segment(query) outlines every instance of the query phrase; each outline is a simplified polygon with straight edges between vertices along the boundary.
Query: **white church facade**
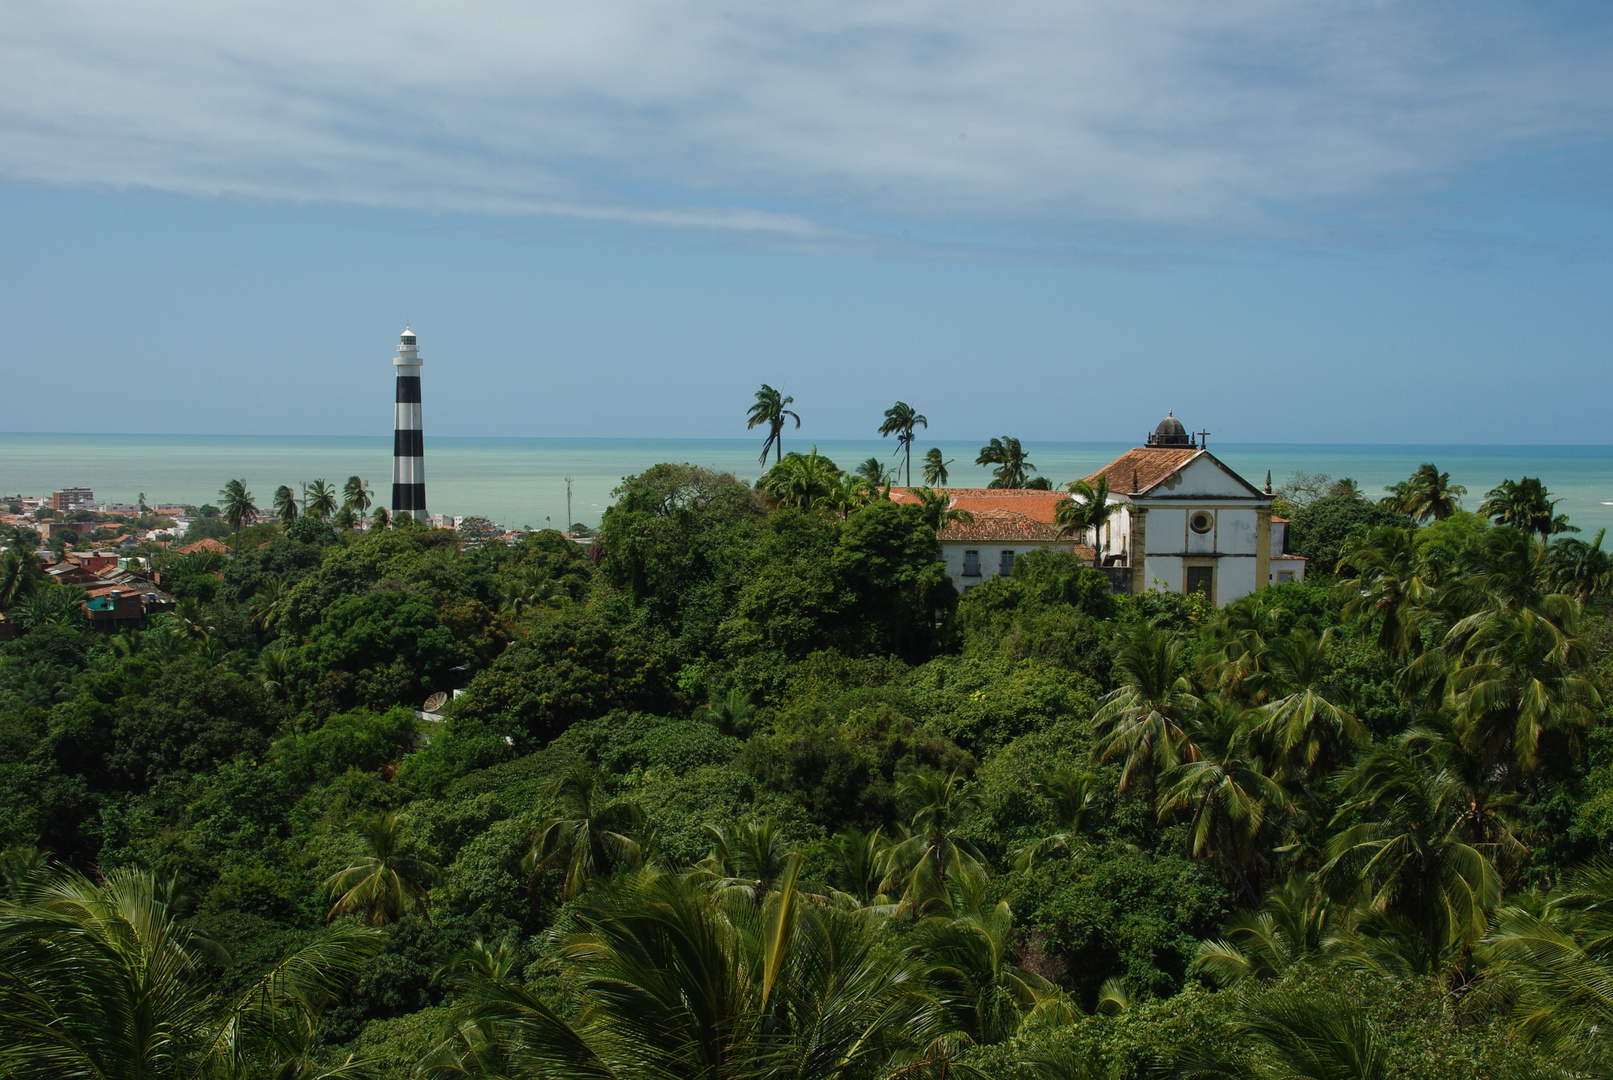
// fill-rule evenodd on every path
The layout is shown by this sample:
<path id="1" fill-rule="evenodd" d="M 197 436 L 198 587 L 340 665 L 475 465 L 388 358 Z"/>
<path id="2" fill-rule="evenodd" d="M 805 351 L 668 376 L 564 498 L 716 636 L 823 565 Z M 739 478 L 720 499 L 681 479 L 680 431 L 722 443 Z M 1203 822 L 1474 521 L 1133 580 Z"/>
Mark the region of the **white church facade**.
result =
<path id="1" fill-rule="evenodd" d="M 1102 537 L 1107 565 L 1128 566 L 1130 591 L 1202 592 L 1215 605 L 1226 605 L 1272 582 L 1272 494 L 1255 487 L 1205 449 L 1173 416 L 1166 417 L 1146 441 L 1085 479 L 1094 484 L 1101 477 L 1108 481 L 1109 501 L 1118 506 Z"/>

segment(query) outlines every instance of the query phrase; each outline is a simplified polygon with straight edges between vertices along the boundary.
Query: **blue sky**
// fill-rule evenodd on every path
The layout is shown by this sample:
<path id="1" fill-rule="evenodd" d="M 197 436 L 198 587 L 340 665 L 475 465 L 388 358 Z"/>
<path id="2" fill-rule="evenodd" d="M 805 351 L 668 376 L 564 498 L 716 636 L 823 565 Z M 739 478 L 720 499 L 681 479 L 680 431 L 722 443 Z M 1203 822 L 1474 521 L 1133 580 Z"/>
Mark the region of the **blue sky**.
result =
<path id="1" fill-rule="evenodd" d="M 405 318 L 422 334 L 428 434 L 741 437 L 748 395 L 764 380 L 795 396 L 806 439 L 865 436 L 896 397 L 918 406 L 939 438 L 1129 439 L 1168 410 L 1236 442 L 1610 442 L 1613 223 L 1613 9 L 1605 3 L 1536 4 L 1149 0 L 1109 3 L 824 2 L 784 6 L 640 0 L 585 5 L 548 3 L 0 2 L 0 298 L 10 430 L 364 434 L 388 430 L 391 348 Z"/>

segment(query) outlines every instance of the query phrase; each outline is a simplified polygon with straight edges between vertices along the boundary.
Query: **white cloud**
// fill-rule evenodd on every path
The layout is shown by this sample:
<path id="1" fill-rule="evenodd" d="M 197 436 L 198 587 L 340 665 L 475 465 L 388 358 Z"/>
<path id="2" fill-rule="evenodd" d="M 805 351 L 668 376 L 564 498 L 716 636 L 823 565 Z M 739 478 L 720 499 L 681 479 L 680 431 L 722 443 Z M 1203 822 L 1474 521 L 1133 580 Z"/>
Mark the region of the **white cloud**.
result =
<path id="1" fill-rule="evenodd" d="M 1525 147 L 1602 140 L 1613 117 L 1613 72 L 1606 33 L 1575 36 L 1534 21 L 1535 8 L 1481 4 L 1138 0 L 1117 3 L 919 0 L 825 0 L 793 5 L 644 0 L 524 3 L 463 0 L 453 4 L 323 0 L 236 2 L 0 2 L 0 174 L 43 183 L 141 186 L 186 193 L 546 214 L 762 233 L 803 241 L 837 233 L 821 222 L 874 218 L 1002 223 L 1254 221 L 1271 210 L 1359 207 L 1387 195 L 1423 190 L 1475 162 Z"/>

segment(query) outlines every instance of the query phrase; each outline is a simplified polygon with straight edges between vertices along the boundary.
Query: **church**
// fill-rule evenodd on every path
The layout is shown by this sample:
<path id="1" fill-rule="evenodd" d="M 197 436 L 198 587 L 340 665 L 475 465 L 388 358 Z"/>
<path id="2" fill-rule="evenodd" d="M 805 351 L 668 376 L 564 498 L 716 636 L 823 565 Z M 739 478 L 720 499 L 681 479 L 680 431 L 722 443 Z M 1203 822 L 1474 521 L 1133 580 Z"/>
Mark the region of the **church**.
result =
<path id="1" fill-rule="evenodd" d="M 1272 492 L 1255 487 L 1209 452 L 1172 414 L 1160 422 L 1145 442 L 1086 478 L 1089 483 L 1107 479 L 1110 502 L 1119 506 L 1093 545 L 1108 554 L 1105 565 L 1130 571 L 1111 574 L 1134 594 L 1150 589 L 1174 592 L 1200 592 L 1216 605 L 1226 605 L 1272 581 Z"/>

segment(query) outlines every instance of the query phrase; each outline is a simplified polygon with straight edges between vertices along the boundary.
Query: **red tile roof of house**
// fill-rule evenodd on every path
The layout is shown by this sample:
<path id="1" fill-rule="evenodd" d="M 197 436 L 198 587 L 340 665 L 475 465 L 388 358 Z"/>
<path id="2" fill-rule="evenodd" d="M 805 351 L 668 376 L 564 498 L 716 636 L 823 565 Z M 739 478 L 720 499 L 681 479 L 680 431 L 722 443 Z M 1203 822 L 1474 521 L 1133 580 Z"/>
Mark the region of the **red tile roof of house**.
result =
<path id="1" fill-rule="evenodd" d="M 1095 482 L 1101 476 L 1107 478 L 1110 490 L 1117 493 L 1134 494 L 1146 492 L 1182 468 L 1202 451 L 1196 448 L 1172 447 L 1133 448 L 1102 469 L 1084 478 L 1089 482 Z"/>
<path id="2" fill-rule="evenodd" d="M 226 544 L 215 538 L 206 538 L 176 549 L 178 554 L 190 554 L 204 551 L 209 552 L 227 553 L 231 550 Z"/>
<path id="3" fill-rule="evenodd" d="M 949 496 L 951 507 L 978 514 L 984 511 L 1001 510 L 1023 515 L 1048 526 L 1055 525 L 1057 503 L 1069 495 L 1066 490 L 967 488 L 943 488 L 938 490 Z M 920 500 L 911 489 L 891 488 L 891 500 L 901 503 L 916 503 Z"/>
<path id="4" fill-rule="evenodd" d="M 1075 543 L 1069 538 L 1060 538 L 1056 529 L 1023 514 L 1001 509 L 971 511 L 973 518 L 971 522 L 955 521 L 947 523 L 938 536 L 939 540 L 949 542 L 1037 543 L 1041 544 L 1062 542 L 1070 546 L 1077 555 L 1089 561 L 1094 557 L 1095 553 L 1091 547 Z"/>

